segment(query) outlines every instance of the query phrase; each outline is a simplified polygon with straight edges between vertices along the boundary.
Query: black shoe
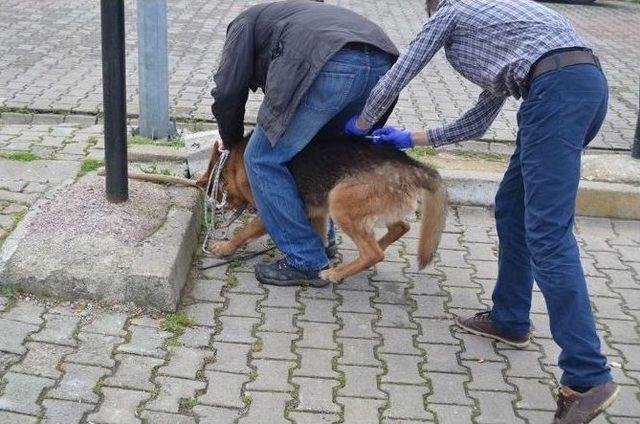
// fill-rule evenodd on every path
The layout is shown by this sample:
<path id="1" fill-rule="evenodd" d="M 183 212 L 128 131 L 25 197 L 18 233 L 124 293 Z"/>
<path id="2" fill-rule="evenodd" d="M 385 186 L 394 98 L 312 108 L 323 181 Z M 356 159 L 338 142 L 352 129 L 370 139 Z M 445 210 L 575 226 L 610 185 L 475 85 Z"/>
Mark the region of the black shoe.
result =
<path id="1" fill-rule="evenodd" d="M 325 248 L 325 252 L 329 260 L 330 259 L 334 259 L 336 256 L 338 252 L 337 244 L 334 242 L 332 243 L 331 243 Z"/>
<path id="2" fill-rule="evenodd" d="M 274 263 L 268 264 L 259 264 L 255 266 L 255 274 L 256 278 L 260 283 L 265 284 L 279 286 L 303 286 L 307 285 L 315 287 L 324 287 L 331 283 L 326 280 L 321 279 L 319 275 L 319 271 L 305 271 L 299 270 L 286 263 L 284 258 Z"/>

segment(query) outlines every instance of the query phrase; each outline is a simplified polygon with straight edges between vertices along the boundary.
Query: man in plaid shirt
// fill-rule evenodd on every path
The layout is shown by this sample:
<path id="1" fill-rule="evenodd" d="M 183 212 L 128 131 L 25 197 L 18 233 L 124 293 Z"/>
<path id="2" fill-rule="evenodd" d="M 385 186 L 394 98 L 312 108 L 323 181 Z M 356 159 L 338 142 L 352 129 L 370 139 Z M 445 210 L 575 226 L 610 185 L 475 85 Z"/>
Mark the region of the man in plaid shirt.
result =
<path id="1" fill-rule="evenodd" d="M 494 120 L 508 96 L 524 99 L 518 114 L 519 128 L 515 150 L 496 197 L 495 214 L 500 245 L 498 278 L 494 292 L 492 310 L 456 320 L 458 325 L 469 332 L 522 348 L 529 344 L 531 296 L 534 278 L 544 295 L 549 313 L 552 335 L 562 351 L 558 362 L 563 371 L 554 423 L 588 423 L 613 402 L 618 392 L 600 348 L 576 241 L 572 232 L 582 150 L 596 135 L 606 114 L 608 94 L 607 83 L 597 59 L 565 18 L 550 9 L 528 0 L 427 0 L 427 10 L 430 18 L 397 62 L 380 80 L 371 93 L 363 111 L 348 122 L 346 132 L 365 135 L 404 88 L 424 67 L 438 50 L 444 47 L 447 59 L 454 69 L 483 89 L 476 105 L 458 119 L 439 127 L 413 132 L 387 126 L 373 132 L 373 142 L 390 143 L 399 148 L 427 145 L 440 146 L 482 136 Z"/>

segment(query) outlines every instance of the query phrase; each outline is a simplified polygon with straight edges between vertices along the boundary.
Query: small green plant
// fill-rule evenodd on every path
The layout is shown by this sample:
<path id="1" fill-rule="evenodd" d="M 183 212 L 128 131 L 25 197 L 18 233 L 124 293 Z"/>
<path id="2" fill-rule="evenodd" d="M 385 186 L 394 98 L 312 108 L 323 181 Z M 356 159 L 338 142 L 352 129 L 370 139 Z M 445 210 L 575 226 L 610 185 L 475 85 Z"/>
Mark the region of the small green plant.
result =
<path id="1" fill-rule="evenodd" d="M 0 152 L 0 157 L 11 160 L 24 162 L 28 162 L 33 161 L 39 159 L 39 158 L 36 154 L 29 150 L 24 151 Z"/>
<path id="2" fill-rule="evenodd" d="M 508 161 L 508 155 L 503 154 L 499 153 L 485 152 L 479 152 L 471 150 L 453 150 L 452 153 L 456 156 L 468 159 L 480 159 L 494 161 Z"/>
<path id="3" fill-rule="evenodd" d="M 205 380 L 206 378 L 205 373 L 203 369 L 199 369 L 198 371 L 197 369 L 195 376 L 197 380 Z"/>
<path id="4" fill-rule="evenodd" d="M 242 402 L 244 403 L 246 407 L 249 407 L 252 403 L 252 398 L 250 395 L 244 394 L 241 397 Z"/>
<path id="5" fill-rule="evenodd" d="M 217 359 L 215 354 L 213 354 L 205 357 L 204 360 L 205 365 L 211 364 L 215 363 Z"/>
<path id="6" fill-rule="evenodd" d="M 234 274 L 230 274 L 227 279 L 227 283 L 225 285 L 228 289 L 232 289 L 238 286 L 238 277 Z"/>
<path id="7" fill-rule="evenodd" d="M 94 394 L 99 395 L 101 395 L 104 384 L 104 380 L 102 379 L 100 379 L 93 388 L 92 390 Z"/>
<path id="8" fill-rule="evenodd" d="M 7 299 L 4 306 L 4 312 L 7 312 L 14 308 L 17 304 L 17 299 L 15 293 L 17 289 L 16 286 L 9 284 L 0 287 L 0 296 L 8 298 Z"/>
<path id="9" fill-rule="evenodd" d="M 244 259 L 241 257 L 237 257 L 233 259 L 234 260 L 230 263 L 230 267 L 233 269 L 242 267 L 245 263 L 245 259 Z"/>
<path id="10" fill-rule="evenodd" d="M 168 140 L 158 140 L 160 141 L 152 140 L 138 135 L 134 135 L 136 136 L 129 137 L 127 141 L 128 145 L 145 145 L 162 146 L 180 148 L 185 146 L 184 141 L 180 139 L 170 141 Z"/>
<path id="11" fill-rule="evenodd" d="M 0 396 L 4 395 L 6 389 L 7 381 L 3 379 L 0 379 Z"/>
<path id="12" fill-rule="evenodd" d="M 427 157 L 436 156 L 437 154 L 436 150 L 433 147 L 429 146 L 418 146 L 420 147 L 415 147 L 407 150 L 407 153 L 412 157 L 416 159 Z"/>
<path id="13" fill-rule="evenodd" d="M 263 347 L 263 341 L 261 340 L 256 340 L 258 341 L 254 342 L 251 348 L 252 352 L 256 353 L 262 351 Z"/>
<path id="14" fill-rule="evenodd" d="M 98 138 L 96 136 L 92 136 L 87 139 L 87 143 L 91 144 L 92 145 L 96 145 L 98 142 Z"/>
<path id="15" fill-rule="evenodd" d="M 92 172 L 96 170 L 104 165 L 104 161 L 98 159 L 90 158 L 85 158 L 81 163 L 79 174 L 79 176 L 82 176 L 90 172 Z"/>
<path id="16" fill-rule="evenodd" d="M 171 313 L 166 315 L 161 321 L 161 329 L 172 333 L 176 335 L 180 335 L 184 333 L 186 327 L 195 327 L 196 325 L 194 321 L 181 311 L 177 313 Z"/>
<path id="17" fill-rule="evenodd" d="M 165 343 L 165 347 L 169 348 L 170 347 L 181 347 L 182 345 L 182 344 L 176 337 L 172 337 L 172 338 L 167 339 Z"/>
<path id="18" fill-rule="evenodd" d="M 184 410 L 188 410 L 192 408 L 197 405 L 198 405 L 198 399 L 195 397 L 191 397 L 187 398 L 180 398 L 179 401 L 179 405 L 180 409 Z"/>

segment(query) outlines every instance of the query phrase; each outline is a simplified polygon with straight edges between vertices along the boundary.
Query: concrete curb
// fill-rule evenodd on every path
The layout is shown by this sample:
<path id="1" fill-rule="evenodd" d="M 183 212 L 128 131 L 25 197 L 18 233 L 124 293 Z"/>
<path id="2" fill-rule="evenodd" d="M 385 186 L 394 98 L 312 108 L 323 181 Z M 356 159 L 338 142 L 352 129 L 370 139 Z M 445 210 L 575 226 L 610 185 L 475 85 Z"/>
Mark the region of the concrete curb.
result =
<path id="1" fill-rule="evenodd" d="M 627 184 L 600 182 L 581 180 L 576 207 L 577 215 L 640 220 L 640 187 Z M 455 204 L 495 207 L 494 199 L 503 175 L 498 173 L 448 170 L 443 169 L 439 171 L 448 188 L 450 203 Z"/>

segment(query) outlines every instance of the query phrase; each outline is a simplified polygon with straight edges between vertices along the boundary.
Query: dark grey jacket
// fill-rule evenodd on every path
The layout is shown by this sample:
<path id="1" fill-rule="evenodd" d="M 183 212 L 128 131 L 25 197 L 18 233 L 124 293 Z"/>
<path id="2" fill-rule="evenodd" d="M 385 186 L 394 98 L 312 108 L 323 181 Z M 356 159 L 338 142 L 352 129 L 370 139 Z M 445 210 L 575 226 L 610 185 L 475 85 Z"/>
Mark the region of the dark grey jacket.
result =
<path id="1" fill-rule="evenodd" d="M 285 131 L 300 101 L 330 57 L 350 42 L 358 42 L 372 45 L 397 57 L 398 51 L 393 43 L 379 26 L 354 12 L 340 7 L 307 0 L 290 0 L 257 5 L 249 8 L 240 14 L 228 27 L 227 36 L 218 71 L 214 77 L 215 87 L 211 93 L 214 98 L 212 111 L 217 121 L 222 140 L 226 148 L 232 148 L 243 137 L 245 108 L 249 89 L 253 91 L 261 88 L 266 95 L 258 113 L 258 122 L 274 145 Z"/>

